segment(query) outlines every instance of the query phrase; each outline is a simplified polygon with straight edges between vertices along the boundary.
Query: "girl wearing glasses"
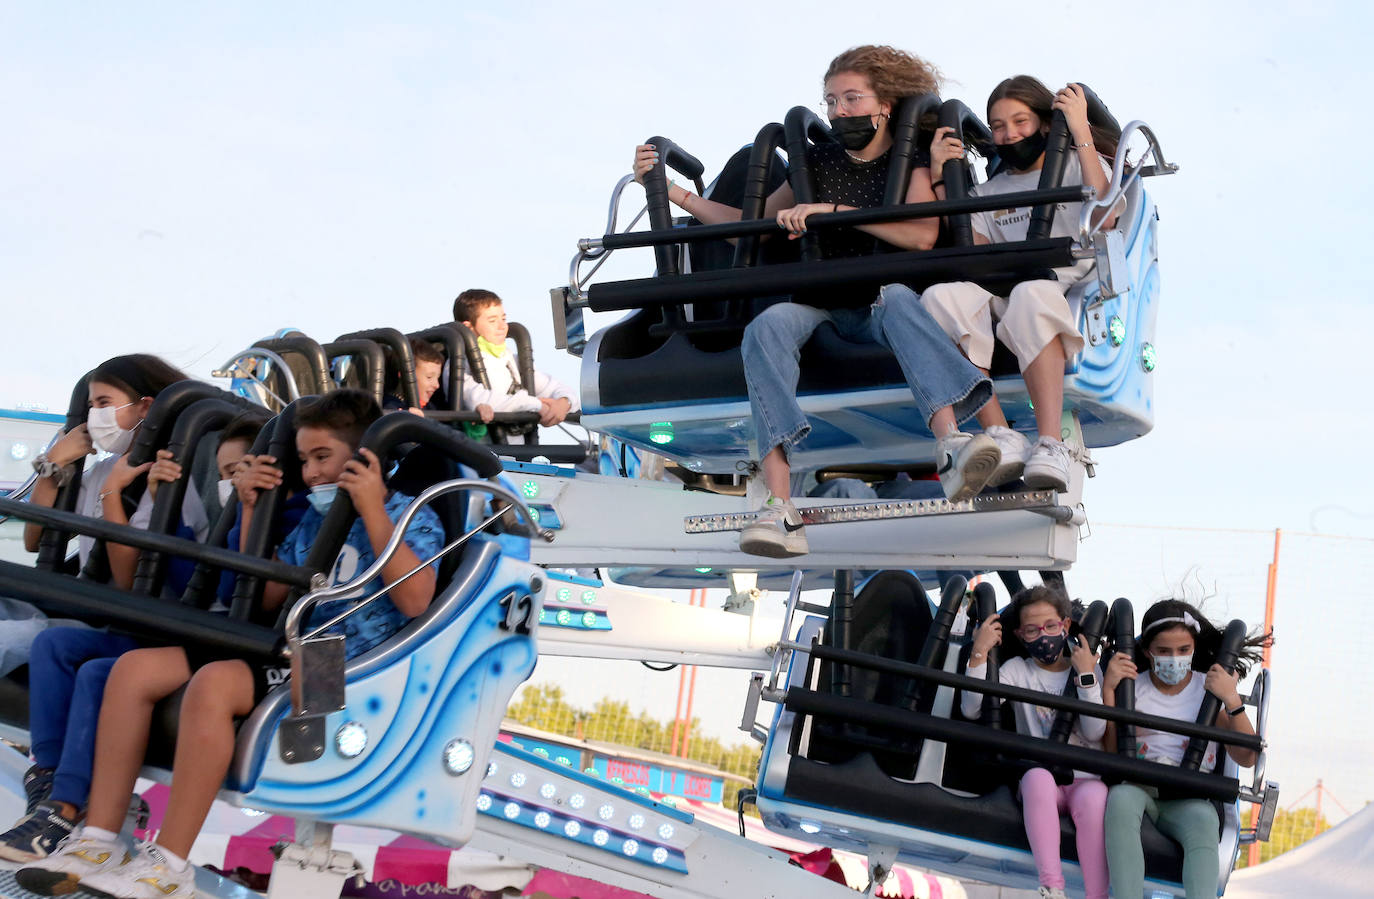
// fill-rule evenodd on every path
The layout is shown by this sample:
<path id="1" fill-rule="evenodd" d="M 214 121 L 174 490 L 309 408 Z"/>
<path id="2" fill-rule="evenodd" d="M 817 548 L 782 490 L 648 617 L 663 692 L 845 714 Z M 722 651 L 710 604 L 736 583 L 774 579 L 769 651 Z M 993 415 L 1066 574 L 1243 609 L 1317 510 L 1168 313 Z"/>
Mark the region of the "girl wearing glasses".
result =
<path id="1" fill-rule="evenodd" d="M 1042 585 L 1019 591 L 1001 617 L 992 614 L 976 629 L 966 672 L 971 678 L 985 677 L 989 649 L 1003 643 L 1003 619 L 1016 637 L 1007 647 L 1023 647 L 1028 657 L 1005 658 L 999 667 L 998 682 L 1061 696 L 1070 676 L 1075 681 L 1078 699 L 1102 704 L 1101 676 L 1085 637 L 1069 641 L 1069 600 L 1060 590 Z M 1019 782 L 1024 824 L 1039 878 L 1041 898 L 1062 899 L 1066 896 L 1060 856 L 1060 815 L 1067 810 L 1075 825 L 1079 861 L 1088 899 L 1107 899 L 1108 877 L 1103 824 L 1108 790 L 1097 775 L 1075 770 L 1073 783 L 1060 787 L 1049 770 L 1039 767 L 1028 770 Z M 1057 712 L 1052 709 L 1013 702 L 1017 733 L 1042 739 L 1048 738 Z M 1102 719 L 1079 716 L 1069 737 L 1070 744 L 1100 750 L 1106 726 Z M 967 719 L 979 716 L 983 695 L 964 691 L 960 709 Z"/>
<path id="2" fill-rule="evenodd" d="M 1255 734 L 1237 687 L 1248 665 L 1260 660 L 1260 649 L 1270 635 L 1253 636 L 1245 643 L 1236 672 L 1228 672 L 1215 661 L 1223 633 L 1195 607 L 1185 601 L 1172 599 L 1153 604 L 1141 619 L 1142 632 L 1136 643 L 1136 658 L 1119 652 L 1108 661 L 1104 680 L 1105 704 L 1113 705 L 1116 686 L 1124 679 L 1135 680 L 1135 708 L 1138 712 L 1195 722 L 1206 693 L 1212 693 L 1223 702 L 1213 725 L 1245 734 Z M 1157 789 L 1124 783 L 1112 787 L 1107 801 L 1106 836 L 1114 896 L 1142 895 L 1145 870 L 1140 831 L 1143 816 L 1148 814 L 1159 830 L 1183 846 L 1182 880 L 1188 899 L 1215 896 L 1219 876 L 1218 815 L 1212 802 L 1198 798 L 1159 799 Z M 1137 757 L 1176 766 L 1181 763 L 1190 738 L 1137 727 Z M 1257 752 L 1239 747 L 1227 747 L 1227 753 L 1239 766 L 1255 765 Z M 1209 743 L 1199 770 L 1211 771 L 1217 760 L 1217 743 Z M 1107 725 L 1106 744 L 1115 745 L 1114 725 Z"/>
<path id="3" fill-rule="evenodd" d="M 809 305 L 805 296 L 769 307 L 746 326 L 741 352 L 768 495 L 754 522 L 741 532 L 742 551 L 772 557 L 798 556 L 808 551 L 800 515 L 790 500 L 790 449 L 807 436 L 811 426 L 796 401 L 800 351 L 820 325 L 829 321 L 847 341 L 882 343 L 894 352 L 906 376 L 924 423 L 937 438 L 937 466 L 946 497 L 960 501 L 979 493 L 1001 458 L 992 439 L 959 433 L 958 422 L 970 418 L 991 397 L 991 382 L 962 356 L 906 287 L 894 284 L 874 296 L 872 290 L 830 291 L 815 300 L 825 308 Z M 792 240 L 801 236 L 811 215 L 879 206 L 883 203 L 891 145 L 890 116 L 901 98 L 937 92 L 939 76 L 930 63 L 888 46 L 860 46 L 836 56 L 825 73 L 822 104 L 837 142 L 815 144 L 806 151 L 819 202 L 797 205 L 791 186 L 785 182 L 766 199 L 765 211 Z M 825 259 L 860 257 L 894 249 L 923 250 L 933 247 L 940 226 L 937 219 L 913 220 L 821 230 L 818 243 Z M 740 220 L 741 210 L 697 195 L 682 186 L 669 183 L 668 199 L 706 225 Z M 929 163 L 923 156 L 915 161 L 904 202 L 933 202 Z M 636 147 L 633 172 L 637 182 L 660 161 L 655 146 Z"/>

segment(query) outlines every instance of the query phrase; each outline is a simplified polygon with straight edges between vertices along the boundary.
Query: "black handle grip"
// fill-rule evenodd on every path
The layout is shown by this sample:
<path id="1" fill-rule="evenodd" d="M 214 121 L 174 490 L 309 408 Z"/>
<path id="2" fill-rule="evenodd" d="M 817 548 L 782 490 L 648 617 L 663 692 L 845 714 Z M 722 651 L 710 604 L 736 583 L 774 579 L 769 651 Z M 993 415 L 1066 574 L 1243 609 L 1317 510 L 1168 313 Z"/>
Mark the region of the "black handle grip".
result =
<path id="1" fill-rule="evenodd" d="M 1071 139 L 1063 110 L 1055 110 L 1052 118 L 1037 190 L 1061 187 L 1070 149 Z M 1027 240 L 1036 240 L 1048 237 L 1051 232 L 1057 207 L 1055 203 L 1044 203 L 1034 207 L 1027 230 Z"/>
<path id="2" fill-rule="evenodd" d="M 788 160 L 789 182 L 797 205 L 817 202 L 814 180 L 806 157 L 806 149 L 811 142 L 834 141 L 828 125 L 809 107 L 800 106 L 790 109 L 784 118 L 784 138 Z M 800 239 L 800 255 L 803 262 L 815 261 L 821 258 L 818 237 L 813 230 L 808 230 Z"/>
<path id="3" fill-rule="evenodd" d="M 359 338 L 355 339 L 343 339 L 324 344 L 322 348 L 332 365 L 333 360 L 346 356 L 360 370 L 356 380 L 351 379 L 338 386 L 353 386 L 370 393 L 379 406 L 383 403 L 385 396 L 386 366 L 384 350 L 375 341 Z"/>
<path id="4" fill-rule="evenodd" d="M 663 136 L 652 136 L 644 142 L 655 147 L 665 165 L 654 165 L 644 174 L 643 181 L 647 204 L 650 230 L 667 231 L 673 229 L 672 216 L 668 194 L 668 180 L 665 166 L 671 164 L 675 157 L 676 144 Z M 654 247 L 655 260 L 658 276 L 678 274 L 675 246 L 666 244 Z"/>
<path id="5" fill-rule="evenodd" d="M 1089 647 L 1095 652 L 1097 646 L 1101 643 L 1106 628 L 1109 611 L 1107 604 L 1099 600 L 1090 604 L 1084 615 L 1080 626 L 1081 634 L 1087 638 Z M 1079 716 L 1075 713 L 1060 709 L 1057 713 L 1051 728 L 1049 739 L 1055 742 L 1066 743 Z M 1077 697 L 1077 688 L 1074 672 L 1072 667 L 1062 693 L 1065 697 Z M 1066 652 L 1072 653 L 1072 642 L 1066 645 Z"/>
<path id="6" fill-rule="evenodd" d="M 1243 648 L 1247 637 L 1247 626 L 1243 621 L 1236 619 L 1229 622 L 1222 635 L 1215 662 L 1230 673 L 1235 673 L 1237 666 L 1240 652 Z M 1180 767 L 1195 771 L 1199 769 L 1205 753 L 1208 741 L 1198 737 L 1192 737 L 1186 749 Z M 1222 708 L 1222 700 L 1211 692 L 1205 692 L 1196 721 L 1200 724 L 1213 724 Z"/>
<path id="7" fill-rule="evenodd" d="M 240 406 L 223 398 L 211 397 L 196 401 L 177 417 L 166 448 L 172 455 L 171 461 L 183 466 L 183 477 L 162 486 L 154 500 L 147 529 L 155 533 L 171 534 L 174 529 L 191 480 L 191 467 L 201 440 L 208 432 L 221 429 L 242 411 Z M 139 556 L 132 588 L 134 594 L 157 596 L 160 592 L 167 563 L 166 557 L 160 552 L 145 550 Z"/>
<path id="8" fill-rule="evenodd" d="M 962 575 L 951 575 L 942 590 L 941 600 L 929 632 L 918 657 L 917 664 L 926 667 L 940 667 L 949 641 L 950 632 L 966 593 L 967 581 Z"/>
<path id="9" fill-rule="evenodd" d="M 844 649 L 851 648 L 851 634 L 854 606 L 854 571 L 845 569 L 836 569 L 834 576 L 834 590 L 831 604 L 828 640 L 830 645 Z M 831 691 L 837 695 L 848 696 L 852 694 L 852 673 L 849 666 L 835 662 L 831 667 Z"/>
<path id="10" fill-rule="evenodd" d="M 283 482 L 280 486 L 259 492 L 254 507 L 252 519 L 246 533 L 242 535 L 241 544 L 243 554 L 266 559 L 275 548 L 271 544 L 275 524 L 280 518 L 287 491 L 301 487 L 295 442 L 294 415 L 299 404 L 308 398 L 303 398 L 288 405 L 260 431 L 251 451 L 253 455 L 269 454 L 275 457 L 277 466 L 283 471 Z M 260 578 L 240 574 L 236 582 L 230 605 L 230 619 L 246 621 L 255 616 L 260 606 L 264 583 Z"/>
<path id="11" fill-rule="evenodd" d="M 981 582 L 973 588 L 974 606 L 979 624 L 988 620 L 996 611 L 996 591 L 991 583 Z M 996 729 L 1001 727 L 1000 700 L 990 695 L 984 694 L 979 716 L 979 723 Z M 1000 664 L 998 646 L 993 646 L 987 652 L 985 680 L 996 684 L 999 680 Z"/>
<path id="12" fill-rule="evenodd" d="M 913 160 L 920 152 L 918 136 L 921 120 L 940 107 L 939 97 L 933 93 L 903 98 L 898 104 L 891 119 L 890 126 L 893 142 L 890 151 L 883 205 L 890 206 L 905 203 L 911 174 Z"/>
<path id="13" fill-rule="evenodd" d="M 265 339 L 255 342 L 253 346 L 271 351 L 283 357 L 291 367 L 300 394 L 317 394 L 329 391 L 333 386 L 327 354 L 318 342 L 302 334 L 297 333 L 292 336 Z M 291 365 L 293 355 L 300 358 L 301 364 Z"/>
<path id="14" fill-rule="evenodd" d="M 1112 604 L 1110 614 L 1110 629 L 1113 635 L 1113 653 L 1123 653 L 1133 658 L 1135 647 L 1135 628 L 1133 607 L 1127 598 L 1118 598 Z M 1134 725 L 1116 724 L 1117 743 L 1116 750 L 1118 754 L 1135 758 L 1137 746 Z M 1115 689 L 1115 708 L 1133 712 L 1135 706 L 1134 679 L 1123 678 Z"/>
<path id="15" fill-rule="evenodd" d="M 65 559 L 72 534 L 45 526 L 40 534 L 38 551 L 35 563 L 36 568 L 47 571 L 57 571 Z M 76 383 L 70 395 L 64 426 L 65 433 L 86 422 L 89 409 L 89 380 L 91 372 L 87 372 Z M 73 475 L 67 483 L 58 488 L 52 507 L 60 511 L 74 511 L 84 472 L 84 464 L 75 464 Z"/>
<path id="16" fill-rule="evenodd" d="M 741 204 L 741 221 L 762 219 L 766 205 L 768 182 L 778 147 L 782 146 L 784 139 L 784 129 L 782 124 L 774 122 L 766 125 L 758 132 L 750 149 Z M 759 236 L 752 235 L 738 239 L 736 243 L 732 266 L 739 269 L 757 264 L 759 242 Z"/>
<path id="17" fill-rule="evenodd" d="M 398 330 L 393 328 L 377 328 L 347 333 L 338 337 L 338 341 L 361 339 L 372 340 L 382 347 L 399 374 L 399 385 L 403 399 L 408 406 L 419 406 L 418 388 L 415 380 L 413 356 L 408 338 Z"/>
<path id="18" fill-rule="evenodd" d="M 942 104 L 939 111 L 938 127 L 952 127 L 967 147 L 971 143 L 984 154 L 988 153 L 991 142 L 991 135 L 987 128 L 965 104 L 958 100 L 948 100 Z M 969 194 L 971 175 L 966 159 L 950 159 L 945 162 L 938 177 L 943 180 L 947 200 L 965 199 Z M 948 216 L 948 226 L 951 239 L 955 246 L 972 246 L 974 242 L 969 212 Z"/>

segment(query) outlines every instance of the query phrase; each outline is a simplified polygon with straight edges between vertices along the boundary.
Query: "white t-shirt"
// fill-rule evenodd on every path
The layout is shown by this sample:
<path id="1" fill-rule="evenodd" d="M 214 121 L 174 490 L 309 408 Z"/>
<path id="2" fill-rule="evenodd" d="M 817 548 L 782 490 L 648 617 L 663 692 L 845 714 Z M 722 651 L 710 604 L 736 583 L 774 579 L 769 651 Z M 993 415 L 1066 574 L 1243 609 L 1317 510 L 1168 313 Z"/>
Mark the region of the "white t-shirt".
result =
<path id="1" fill-rule="evenodd" d="M 1180 693 L 1171 695 L 1161 692 L 1147 673 L 1135 679 L 1135 708 L 1138 712 L 1190 722 L 1195 721 L 1206 693 L 1204 676 L 1197 672 L 1192 672 L 1188 683 Z M 1137 757 L 1151 761 L 1177 766 L 1181 763 L 1190 738 L 1182 735 L 1136 727 Z M 1207 772 L 1216 764 L 1218 745 L 1209 741 L 1200 769 Z"/>
<path id="2" fill-rule="evenodd" d="M 499 358 L 482 349 L 482 359 L 491 388 L 484 387 L 473 375 L 464 358 L 463 387 L 463 408 L 474 409 L 481 404 L 490 405 L 495 412 L 538 412 L 543 408 L 539 398 L 568 399 L 570 412 L 580 411 L 580 405 L 575 391 L 548 375 L 538 371 L 534 371 L 535 389 L 533 394 L 517 386 L 513 393 L 511 387 L 519 384 L 518 365 L 514 349 L 508 346 L 506 353 Z M 510 443 L 524 443 L 524 435 L 511 435 Z"/>
<path id="3" fill-rule="evenodd" d="M 1018 242 L 1026 240 L 1030 220 L 1034 207 L 1026 206 L 970 214 L 972 229 L 994 243 Z M 1005 170 L 983 184 L 975 186 L 970 193 L 976 197 L 1037 190 L 1040 178 L 1040 170 L 1017 173 Z M 1054 238 L 1077 237 L 1082 204 L 1078 202 L 1056 204 L 1056 211 L 1049 237 Z M 1072 284 L 1090 273 L 1096 262 L 1090 258 L 1078 261 L 1074 265 L 1055 269 L 1060 282 Z M 1082 185 L 1082 172 L 1077 153 L 1073 152 L 1068 156 L 1062 182 L 1063 186 Z M 1100 156 L 1099 161 L 1110 180 L 1111 168 Z"/>
<path id="4" fill-rule="evenodd" d="M 83 474 L 74 511 L 79 514 L 92 518 L 103 518 L 103 509 L 100 496 L 108 475 L 121 457 L 112 455 L 96 462 Z M 208 516 L 198 491 L 189 485 L 182 506 L 181 520 L 193 529 L 197 541 L 203 543 L 208 535 L 209 527 Z M 151 494 L 146 490 L 136 510 L 129 520 L 131 526 L 146 530 L 150 518 L 153 501 Z M 77 535 L 79 564 L 83 570 L 96 539 L 85 535 Z"/>
<path id="5" fill-rule="evenodd" d="M 1062 671 L 1048 671 L 1028 658 L 1016 657 L 1003 662 L 999 667 L 998 678 L 999 683 L 1056 695 L 1062 695 L 1069 676 L 1073 670 L 1072 666 Z M 1019 702 L 1012 702 L 1018 733 L 1042 739 L 1049 737 L 1057 713 L 1056 709 Z M 1101 749 L 1105 728 L 1105 720 L 1079 715 L 1069 736 L 1069 744 L 1086 748 Z M 963 691 L 960 708 L 966 718 L 976 718 L 981 708 L 982 694 Z M 1102 704 L 1101 673 L 1095 666 L 1096 683 L 1090 688 L 1077 688 L 1077 698 L 1087 702 Z M 980 666 L 966 668 L 967 676 L 977 678 L 986 676 L 985 662 Z M 1097 778 L 1095 774 L 1075 772 L 1077 777 Z"/>

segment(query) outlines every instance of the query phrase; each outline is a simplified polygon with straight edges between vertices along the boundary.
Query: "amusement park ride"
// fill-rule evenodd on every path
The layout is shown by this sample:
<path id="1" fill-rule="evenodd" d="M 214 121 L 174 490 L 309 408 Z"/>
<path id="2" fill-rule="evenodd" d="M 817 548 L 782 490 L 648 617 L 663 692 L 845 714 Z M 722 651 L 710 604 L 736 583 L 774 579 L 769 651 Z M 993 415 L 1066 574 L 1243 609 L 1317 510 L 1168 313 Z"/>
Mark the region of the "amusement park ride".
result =
<path id="1" fill-rule="evenodd" d="M 1258 709 L 1258 738 L 1216 729 L 1207 705 L 1197 724 L 1154 719 L 1120 698 L 1113 709 L 963 676 L 964 638 L 950 631 L 965 602 L 973 619 L 991 610 L 991 594 L 951 572 L 1067 569 L 1075 562 L 1092 449 L 1135 439 L 1152 429 L 1153 334 L 1158 299 L 1157 216 L 1142 179 L 1175 171 L 1144 122 L 1125 125 L 1105 196 L 1060 184 L 1068 136 L 1057 114 L 1039 189 L 1019 199 L 1040 205 L 1025 243 L 973 246 L 967 215 L 1009 202 L 968 196 L 973 171 L 956 159 L 944 171 L 948 200 L 902 205 L 921 119 L 933 113 L 989 159 L 990 133 L 962 103 L 927 96 L 905 100 L 896 114 L 888 206 L 811 217 L 814 229 L 941 215 L 950 223 L 937 249 L 823 261 L 808 238 L 792 260 L 760 252 L 759 236 L 776 228 L 760 216 L 770 180 L 787 176 L 799 201 L 814 195 L 801 159 L 808 142 L 831 140 L 825 122 L 801 107 L 768 127 L 708 186 L 698 161 L 662 137 L 651 138 L 682 178 L 744 210 L 742 222 L 708 227 L 671 218 L 661 165 L 646 180 L 650 231 L 616 230 L 626 176 L 614 188 L 605 236 L 579 241 L 568 284 L 551 291 L 558 346 L 581 357 L 582 427 L 601 435 L 599 465 L 580 465 L 584 446 L 473 442 L 453 426 L 476 415 L 457 406 L 465 357 L 472 377 L 485 377 L 472 333 L 452 322 L 412 335 L 376 328 L 320 343 L 295 330 L 256 343 L 215 371 L 231 389 L 185 381 L 160 395 L 129 453 L 135 465 L 165 448 L 192 471 L 216 431 L 247 404 L 276 412 L 254 450 L 293 460 L 295 400 L 345 385 L 383 394 L 388 372 L 400 371 L 402 397 L 416 406 L 408 336 L 430 340 L 448 357 L 447 410 L 383 416 L 362 443 L 397 466 L 392 481 L 417 497 L 399 525 L 430 504 L 447 530 L 434 603 L 388 642 L 345 663 L 337 640 L 303 626 L 312 607 L 372 580 L 383 560 L 347 584 L 328 586 L 324 577 L 355 515 L 341 492 L 304 567 L 272 561 L 268 531 L 291 483 L 261 496 L 243 554 L 222 548 L 237 506 L 231 498 L 204 545 L 170 536 L 186 480 L 158 492 L 147 531 L 75 516 L 75 483 L 65 486 L 51 511 L 19 502 L 25 488 L 0 501 L 0 513 L 45 527 L 35 564 L 0 563 L 5 592 L 49 611 L 250 659 L 289 661 L 293 675 L 241 723 L 224 802 L 296 818 L 299 835 L 275 866 L 269 896 L 336 895 L 355 865 L 329 844 L 333 824 L 385 827 L 450 846 L 471 845 L 664 898 L 850 896 L 852 891 L 789 864 L 786 857 L 637 791 L 496 738 L 508 701 L 542 655 L 733 667 L 753 671 L 741 727 L 763 744 L 754 801 L 769 829 L 866 855 L 876 883 L 897 860 L 981 881 L 1034 888 L 1035 872 L 1012 790 L 1022 759 L 1210 798 L 1222 808 L 1220 893 L 1242 842 L 1266 838 L 1278 790 L 1263 778 L 1269 673 L 1261 670 L 1248 701 Z M 810 555 L 785 561 L 741 554 L 736 533 L 750 518 L 755 436 L 738 356 L 742 329 L 767 299 L 828 285 L 903 282 L 917 289 L 956 277 L 997 289 L 1039 270 L 1094 257 L 1097 275 L 1068 295 L 1087 344 L 1066 366 L 1064 434 L 1074 453 L 1069 490 L 988 492 L 969 500 L 798 500 L 810 533 Z M 921 469 L 934 449 L 894 360 L 879 346 L 850 344 L 823 329 L 803 352 L 800 400 L 813 429 L 792 459 L 797 470 L 872 480 Z M 1132 724 L 1262 750 L 1252 778 L 1242 783 L 1235 768 L 1168 767 L 1135 758 Z M 1115 753 L 1019 736 L 1001 717 L 1021 697 L 1058 710 L 1064 722 L 1086 713 L 1118 723 Z M 68 543 L 78 533 L 142 550 L 131 591 L 72 576 Z M 1147 895 L 1181 895 L 1181 850 L 1146 824 Z M 1081 627 L 1091 638 L 1128 651 L 1136 629 L 1129 601 L 1090 605 Z M 653 247 L 655 276 L 594 284 L 590 277 L 613 250 Z M 998 359 L 992 374 L 1012 426 L 1032 427 L 1026 385 Z M 725 609 L 694 608 L 631 587 L 729 587 Z M 159 598 L 169 556 L 193 559 L 197 571 L 179 602 Z M 296 599 L 276 623 L 260 616 L 263 578 L 292 584 Z M 759 584 L 787 585 L 782 631 L 760 622 Z M 1046 238 L 1056 203 L 1083 202 L 1077 238 Z M 220 571 L 238 574 L 228 614 L 208 611 Z M 979 720 L 962 719 L 954 694 L 965 687 L 988 695 Z M 0 708 L 13 742 L 27 744 L 24 702 Z M 625 311 L 621 320 L 588 336 L 583 311 Z M 1091 212 L 1125 204 L 1114 231 L 1095 230 Z M 202 872 L 201 892 L 229 896 L 243 889 Z M 73 395 L 66 426 L 85 420 L 84 381 Z M 834 585 L 829 606 L 803 600 L 803 588 Z M 1066 821 L 1066 877 L 1081 885 Z M 1241 801 L 1261 806 L 1256 827 L 1241 827 Z M 154 746 L 175 741 L 175 715 L 166 715 Z M 525 365 L 532 357 L 527 332 L 512 326 Z M 527 419 L 498 414 L 496 436 Z M 144 776 L 170 777 L 161 754 Z M 918 578 L 942 581 L 933 603 Z M 23 770 L 23 757 L 7 752 L 6 770 Z"/>

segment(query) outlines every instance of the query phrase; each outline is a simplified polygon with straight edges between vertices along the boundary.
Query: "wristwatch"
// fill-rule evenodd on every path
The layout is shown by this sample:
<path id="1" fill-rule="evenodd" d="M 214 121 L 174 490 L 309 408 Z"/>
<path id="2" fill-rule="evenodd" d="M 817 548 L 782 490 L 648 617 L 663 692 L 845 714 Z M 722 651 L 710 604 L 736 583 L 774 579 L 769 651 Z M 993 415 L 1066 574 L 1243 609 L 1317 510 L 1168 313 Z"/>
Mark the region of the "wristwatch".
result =
<path id="1" fill-rule="evenodd" d="M 1077 673 L 1076 678 L 1077 686 L 1081 688 L 1090 688 L 1097 685 L 1097 678 L 1093 672 Z"/>
<path id="2" fill-rule="evenodd" d="M 60 466 L 50 460 L 45 453 L 40 453 L 33 459 L 31 464 L 33 469 L 40 478 L 51 478 L 55 479 L 59 487 L 69 483 L 74 471 L 72 466 Z"/>

